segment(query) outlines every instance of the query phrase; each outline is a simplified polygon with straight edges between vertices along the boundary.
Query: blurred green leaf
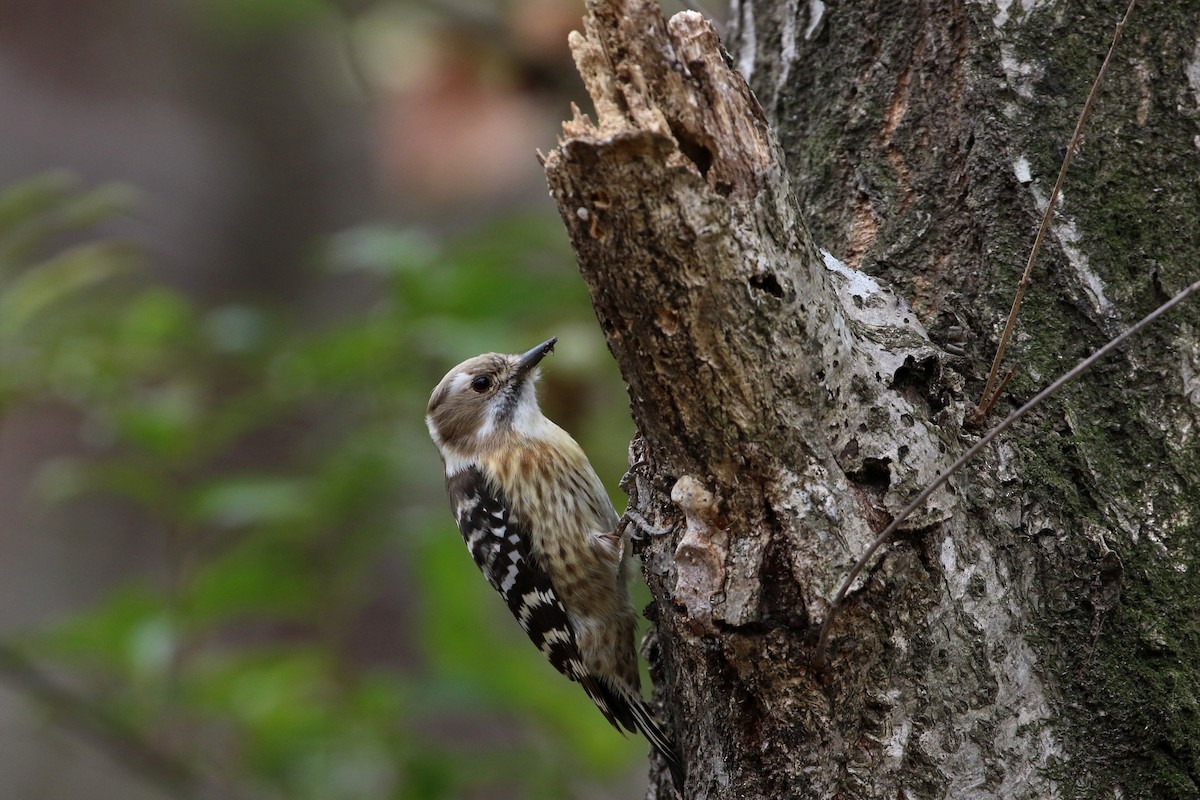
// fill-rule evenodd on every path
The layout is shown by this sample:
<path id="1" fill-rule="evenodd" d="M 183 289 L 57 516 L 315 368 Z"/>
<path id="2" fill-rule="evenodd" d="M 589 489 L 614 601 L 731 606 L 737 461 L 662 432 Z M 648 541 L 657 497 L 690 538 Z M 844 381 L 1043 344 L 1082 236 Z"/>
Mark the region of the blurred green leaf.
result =
<path id="1" fill-rule="evenodd" d="M 48 462 L 42 467 L 34 483 L 34 495 L 47 504 L 66 502 L 88 496 L 104 495 L 131 501 L 158 514 L 170 513 L 179 507 L 178 491 L 170 473 L 155 466 L 132 460 L 91 460 L 63 457 Z"/>
<path id="2" fill-rule="evenodd" d="M 205 563 L 192 577 L 187 588 L 186 607 L 189 622 L 206 629 L 219 628 L 237 621 L 257 620 L 300 621 L 310 618 L 321 601 L 319 582 L 321 568 L 316 559 L 292 544 L 252 536 L 232 549 Z"/>
<path id="3" fill-rule="evenodd" d="M 175 626 L 167 612 L 162 610 L 141 620 L 133 627 L 126 643 L 127 662 L 130 670 L 135 676 L 154 677 L 165 675 L 169 670 L 178 645 Z"/>
<path id="4" fill-rule="evenodd" d="M 231 305 L 215 309 L 206 315 L 203 322 L 203 329 L 216 352 L 238 354 L 255 352 L 266 344 L 271 329 L 263 311 L 254 307 L 242 305 Z"/>
<path id="5" fill-rule="evenodd" d="M 32 322 L 48 312 L 52 306 L 128 271 L 134 253 L 128 246 L 109 242 L 102 242 L 76 246 L 14 278 L 0 295 L 0 338 L 11 337 Z"/>
<path id="6" fill-rule="evenodd" d="M 186 299 L 176 293 L 161 287 L 154 287 L 138 293 L 117 320 L 118 330 L 118 345 L 124 350 L 157 353 L 166 347 L 183 345 L 195 322 L 194 311 Z"/>
<path id="7" fill-rule="evenodd" d="M 223 528 L 235 528 L 257 525 L 292 522 L 312 516 L 312 509 L 310 501 L 311 483 L 302 479 L 274 477 L 261 475 L 226 476 L 201 486 L 192 493 L 187 513 L 192 522 L 213 524 Z"/>
<path id="8" fill-rule="evenodd" d="M 42 633 L 38 638 L 43 648 L 57 654 L 95 663 L 124 668 L 147 663 L 142 659 L 135 641 L 145 626 L 160 618 L 163 612 L 163 597 L 145 586 L 131 584 L 112 592 L 104 602 L 89 610 L 87 614 L 59 624 L 53 630 Z"/>
<path id="9" fill-rule="evenodd" d="M 201 7 L 206 16 L 216 29 L 227 34 L 241 36 L 266 33 L 287 26 L 310 20 L 322 13 L 329 12 L 329 4 L 321 0 L 203 0 Z"/>
<path id="10" fill-rule="evenodd" d="M 0 191 L 0 276 L 10 270 L 23 259 L 31 260 L 37 249 L 57 237 L 91 228 L 127 212 L 136 205 L 137 195 L 130 187 L 114 184 L 87 191 L 80 191 L 77 179 L 68 172 L 59 171 L 39 175 Z"/>
<path id="11" fill-rule="evenodd" d="M 386 278 L 394 278 L 405 273 L 436 268 L 441 253 L 440 249 L 430 236 L 416 230 L 373 227 L 362 227 L 341 233 L 332 239 L 330 251 L 332 271 L 363 272 Z"/>
<path id="12" fill-rule="evenodd" d="M 141 388 L 131 402 L 125 403 L 116 409 L 113 420 L 118 431 L 124 439 L 156 456 L 174 460 L 182 456 L 192 447 L 203 426 L 204 407 L 199 388 L 186 382 L 176 382 L 158 386 Z"/>
<path id="13" fill-rule="evenodd" d="M 76 182 L 67 171 L 55 171 L 35 176 L 4 188 L 0 193 L 0 237 L 11 236 L 13 231 L 37 219 L 69 198 L 71 193 L 76 187 Z"/>

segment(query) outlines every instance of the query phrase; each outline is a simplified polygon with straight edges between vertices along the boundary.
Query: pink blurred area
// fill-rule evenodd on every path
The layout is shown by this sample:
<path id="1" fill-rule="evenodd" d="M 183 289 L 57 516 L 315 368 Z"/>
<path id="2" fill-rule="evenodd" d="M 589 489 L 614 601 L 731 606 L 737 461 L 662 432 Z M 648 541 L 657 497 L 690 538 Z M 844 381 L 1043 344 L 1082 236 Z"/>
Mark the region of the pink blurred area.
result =
<path id="1" fill-rule="evenodd" d="M 521 0 L 505 13 L 438 25 L 424 32 L 418 45 L 408 49 L 417 55 L 396 68 L 396 87 L 379 100 L 377 151 L 384 185 L 404 199 L 406 212 L 421 215 L 442 213 L 465 204 L 484 206 L 501 198 L 516 200 L 545 194 L 544 178 L 534 158 L 534 146 L 549 148 L 570 100 L 583 94 L 565 45 L 569 30 L 579 22 L 580 10 L 575 3 L 562 0 Z"/>
<path id="2" fill-rule="evenodd" d="M 296 0 L 297 12 L 267 19 L 239 20 L 229 0 L 2 0 L 0 11 L 0 180 L 5 184 L 51 169 L 68 169 L 89 185 L 112 181 L 127 183 L 143 193 L 142 218 L 127 232 L 150 247 L 169 279 L 208 297 L 294 291 L 314 239 L 365 220 L 453 226 L 463 214 L 475 217 L 519 204 L 544 205 L 545 185 L 533 151 L 550 146 L 570 101 L 582 95 L 565 42 L 583 12 L 576 0 L 517 0 L 507 5 L 348 3 L 345 9 Z"/>
<path id="3" fill-rule="evenodd" d="M 276 15 L 256 16 L 227 0 L 0 0 L 0 186 L 52 170 L 67 170 L 86 188 L 114 181 L 131 186 L 140 197 L 135 214 L 111 225 L 111 232 L 137 242 L 157 276 L 208 303 L 240 299 L 318 307 L 338 300 L 314 292 L 313 255 L 325 237 L 358 224 L 381 223 L 452 230 L 514 207 L 550 208 L 533 149 L 550 147 L 570 101 L 581 96 L 566 47 L 566 33 L 577 24 L 583 8 L 572 0 L 518 0 L 506 5 L 321 2 L 260 3 Z M 51 512 L 30 499 L 31 464 L 78 449 L 78 421 L 60 411 L 30 408 L 0 420 L 0 635 L 34 629 L 96 602 L 115 584 L 158 568 L 157 534 L 147 523 L 88 506 Z M 161 795 L 50 722 L 9 686 L 0 688 L 0 797 L 142 800 Z"/>
<path id="4" fill-rule="evenodd" d="M 425 72 L 411 87 L 391 93 L 380 107 L 378 149 L 380 173 L 386 187 L 402 191 L 404 199 L 421 205 L 408 210 L 417 214 L 435 214 L 465 202 L 486 204 L 498 197 L 520 196 L 530 190 L 533 156 L 529 143 L 541 140 L 553 125 L 553 117 L 539 97 L 507 81 L 488 81 L 488 66 L 468 41 L 456 38 L 453 34 L 437 33 L 436 55 L 424 66 Z"/>

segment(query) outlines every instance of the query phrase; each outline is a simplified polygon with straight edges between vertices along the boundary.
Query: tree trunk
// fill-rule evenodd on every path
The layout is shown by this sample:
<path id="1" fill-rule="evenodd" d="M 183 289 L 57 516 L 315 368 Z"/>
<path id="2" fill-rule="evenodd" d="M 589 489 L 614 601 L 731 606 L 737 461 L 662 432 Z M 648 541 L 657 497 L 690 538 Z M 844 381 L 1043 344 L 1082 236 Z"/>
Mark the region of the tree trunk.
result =
<path id="1" fill-rule="evenodd" d="M 824 669 L 810 662 L 817 633 L 845 574 L 879 530 L 980 434 L 966 426 L 1077 114 L 1125 4 L 1110 0 L 1085 9 L 1064 0 L 995 4 L 930 0 L 909 3 L 743 0 L 735 9 L 731 60 L 699 14 L 685 11 L 667 22 L 649 0 L 590 0 L 584 31 L 570 41 L 596 110 L 595 122 L 577 113 L 544 164 L 599 318 L 626 379 L 640 436 L 631 500 L 654 525 L 680 524 L 643 549 L 656 632 L 651 657 L 664 719 L 681 740 L 689 798 L 1196 798 L 1200 787 L 1200 303 L 1186 306 L 1003 437 L 914 516 L 857 582 L 836 620 Z M 1135 12 L 1107 78 L 1027 299 L 1008 362 L 1016 371 L 998 411 L 1010 409 L 1200 274 L 1200 8 L 1191 0 L 1167 0 Z M 661 770 L 650 796 L 672 796 Z"/>

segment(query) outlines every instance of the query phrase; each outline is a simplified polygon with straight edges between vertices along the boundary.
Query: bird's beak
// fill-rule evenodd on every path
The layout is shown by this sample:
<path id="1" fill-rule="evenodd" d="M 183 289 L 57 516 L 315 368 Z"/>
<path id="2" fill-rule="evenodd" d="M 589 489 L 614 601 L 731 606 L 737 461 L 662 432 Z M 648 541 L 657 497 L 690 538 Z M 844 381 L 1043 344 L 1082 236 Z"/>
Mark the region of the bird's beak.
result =
<path id="1" fill-rule="evenodd" d="M 544 357 L 552 352 L 557 340 L 556 336 L 528 351 L 521 356 L 512 377 L 514 381 L 521 381 L 539 364 Z"/>

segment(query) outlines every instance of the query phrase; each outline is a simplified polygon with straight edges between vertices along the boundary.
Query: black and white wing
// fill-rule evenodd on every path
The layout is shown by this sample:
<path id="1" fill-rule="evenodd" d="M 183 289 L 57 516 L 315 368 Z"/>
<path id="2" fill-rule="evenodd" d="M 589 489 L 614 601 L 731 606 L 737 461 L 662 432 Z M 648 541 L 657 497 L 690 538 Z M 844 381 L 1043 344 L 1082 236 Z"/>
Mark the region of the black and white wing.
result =
<path id="1" fill-rule="evenodd" d="M 513 514 L 501 493 L 489 487 L 483 473 L 477 467 L 469 467 L 447 478 L 447 486 L 456 521 L 469 551 L 483 574 L 505 601 L 525 632 L 556 669 L 573 680 L 584 682 L 589 673 L 582 661 L 574 630 L 566 609 L 553 587 L 550 576 L 532 554 L 529 531 Z"/>
<path id="2" fill-rule="evenodd" d="M 642 731 L 667 761 L 678 785 L 682 785 L 683 775 L 681 763 L 669 736 L 662 731 L 634 687 L 620 685 L 604 675 L 592 673 L 583 661 L 572 622 L 566 608 L 554 588 L 550 575 L 532 552 L 528 527 L 516 518 L 501 491 L 489 485 L 483 473 L 476 467 L 468 467 L 447 478 L 447 487 L 456 521 L 470 553 L 483 574 L 505 601 L 527 635 L 558 671 L 580 684 L 607 719 L 617 730 Z"/>

